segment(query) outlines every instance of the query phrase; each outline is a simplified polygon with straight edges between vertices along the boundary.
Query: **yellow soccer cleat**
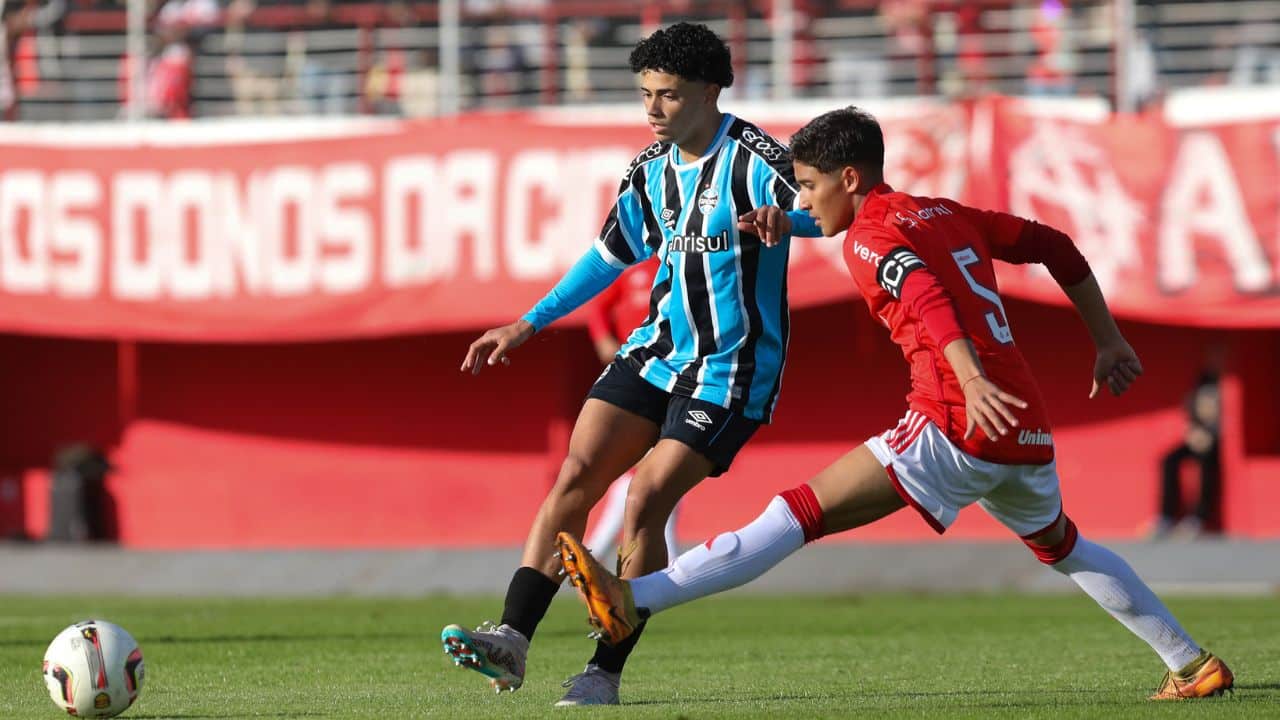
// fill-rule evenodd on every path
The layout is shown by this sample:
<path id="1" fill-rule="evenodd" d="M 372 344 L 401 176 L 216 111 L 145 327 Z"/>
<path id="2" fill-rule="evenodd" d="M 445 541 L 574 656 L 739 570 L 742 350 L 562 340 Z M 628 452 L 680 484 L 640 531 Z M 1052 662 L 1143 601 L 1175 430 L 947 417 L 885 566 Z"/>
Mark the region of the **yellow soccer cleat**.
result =
<path id="1" fill-rule="evenodd" d="M 1230 669 L 1217 657 L 1205 650 L 1199 658 L 1178 672 L 1167 672 L 1158 691 L 1149 698 L 1152 700 L 1179 700 L 1217 696 L 1233 689 L 1234 677 Z"/>
<path id="2" fill-rule="evenodd" d="M 632 635 L 642 620 L 635 606 L 630 585 L 626 580 L 619 579 L 602 566 L 571 533 L 559 532 L 556 539 L 557 554 L 569 579 L 588 608 L 589 623 L 599 631 L 591 635 L 611 645 L 616 645 Z"/>

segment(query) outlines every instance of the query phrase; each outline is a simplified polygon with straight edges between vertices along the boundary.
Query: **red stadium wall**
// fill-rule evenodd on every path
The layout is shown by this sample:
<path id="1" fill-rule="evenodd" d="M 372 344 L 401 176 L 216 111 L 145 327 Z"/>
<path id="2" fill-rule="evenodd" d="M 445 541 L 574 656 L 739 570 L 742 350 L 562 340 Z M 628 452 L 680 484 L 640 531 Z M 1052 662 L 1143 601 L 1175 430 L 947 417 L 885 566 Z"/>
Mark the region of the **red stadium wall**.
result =
<path id="1" fill-rule="evenodd" d="M 87 440 L 107 448 L 117 468 L 109 479 L 111 528 L 122 542 L 138 547 L 508 546 L 518 544 L 555 470 L 577 407 L 597 372 L 585 335 L 568 321 L 520 350 L 512 367 L 469 379 L 456 371 L 474 329 L 506 321 L 531 305 L 579 254 L 617 191 L 618 171 L 650 137 L 637 125 L 531 113 L 317 128 L 175 124 L 129 134 L 21 128 L 0 138 L 0 334 L 0 534 L 43 535 L 48 516 L 47 465 L 58 444 Z M 1272 151 L 1280 115 L 1176 124 L 1154 113 L 1131 117 L 1057 115 L 1046 105 L 997 98 L 956 105 L 917 100 L 872 108 L 885 124 L 887 173 L 900 188 L 1033 216 L 1069 232 L 1083 250 L 1147 366 L 1147 375 L 1126 398 L 1085 401 L 1091 360 L 1087 338 L 1055 286 L 1033 268 L 1001 267 L 1000 282 L 1020 345 L 1032 363 L 1051 407 L 1068 510 L 1090 534 L 1120 538 L 1141 535 L 1155 511 L 1157 460 L 1182 432 L 1182 399 L 1211 347 L 1226 347 L 1223 527 L 1234 536 L 1280 538 L 1280 390 L 1273 378 L 1280 354 L 1280 156 Z M 794 340 L 776 424 L 759 432 L 728 476 L 707 482 L 690 496 L 679 531 L 690 542 L 750 519 L 775 491 L 795 485 L 868 436 L 897 422 L 906 388 L 904 363 L 851 293 L 836 240 L 796 242 L 790 276 Z M 905 511 L 846 539 L 921 539 L 933 536 L 919 519 Z M 785 138 L 815 107 L 790 106 L 760 113 L 767 129 Z M 1002 531 L 976 511 L 963 515 L 951 535 L 1000 538 Z"/>
<path id="2" fill-rule="evenodd" d="M 12 363 L 3 385 L 11 430 L 0 445 L 4 468 L 43 466 L 56 443 L 80 437 L 112 447 L 111 508 L 120 541 L 135 547 L 466 547 L 518 545 L 554 472 L 573 414 L 596 373 L 584 332 L 552 332 L 520 351 L 511 367 L 472 378 L 456 371 L 469 334 L 422 336 L 381 341 L 253 346 L 148 344 L 139 346 L 137 416 L 122 428 L 117 424 L 116 361 L 113 344 L 0 337 L 0 353 Z M 1020 345 L 1037 372 L 1053 414 L 1067 509 L 1086 531 L 1100 537 L 1134 537 L 1144 532 L 1156 506 L 1156 469 L 1160 455 L 1181 434 L 1181 395 L 1196 376 L 1206 348 L 1222 342 L 1230 348 L 1228 425 L 1240 430 L 1227 448 L 1224 522 L 1227 533 L 1250 537 L 1280 537 L 1280 520 L 1263 510 L 1280 502 L 1275 390 L 1267 375 L 1280 359 L 1280 345 L 1274 333 L 1225 332 L 1129 323 L 1124 328 L 1146 360 L 1147 375 L 1126 398 L 1085 400 L 1092 359 L 1088 338 L 1070 310 L 1015 301 L 1008 307 Z M 683 541 L 697 541 L 752 518 L 772 494 L 800 482 L 873 433 L 892 425 L 902 411 L 907 377 L 900 357 L 860 304 L 848 302 L 796 311 L 792 347 L 777 419 L 744 449 L 732 472 L 693 491 L 678 527 Z M 919 518 L 906 511 L 840 540 L 921 540 L 934 535 Z M 46 475 L 28 472 L 22 521 L 30 535 L 40 536 L 47 518 Z M 955 538 L 1000 538 L 1005 532 L 973 508 L 948 533 Z"/>

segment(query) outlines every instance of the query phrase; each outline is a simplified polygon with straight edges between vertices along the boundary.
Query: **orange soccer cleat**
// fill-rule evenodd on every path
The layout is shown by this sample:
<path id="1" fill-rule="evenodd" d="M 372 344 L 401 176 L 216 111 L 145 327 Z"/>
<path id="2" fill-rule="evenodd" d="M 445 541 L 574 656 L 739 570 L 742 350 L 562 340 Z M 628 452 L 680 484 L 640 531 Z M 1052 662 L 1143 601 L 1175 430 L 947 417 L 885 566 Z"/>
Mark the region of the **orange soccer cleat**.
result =
<path id="1" fill-rule="evenodd" d="M 1214 655 L 1205 650 L 1198 659 L 1179 672 L 1167 672 L 1161 685 L 1155 694 L 1150 697 L 1151 700 L 1178 700 L 1216 696 L 1232 690 L 1235 678 L 1227 665 Z"/>
<path id="2" fill-rule="evenodd" d="M 571 533 L 559 532 L 556 539 L 557 554 L 569 579 L 588 608 L 589 623 L 599 631 L 591 635 L 611 645 L 616 645 L 634 633 L 641 620 L 633 599 L 629 583 L 617 577 L 604 568 Z"/>

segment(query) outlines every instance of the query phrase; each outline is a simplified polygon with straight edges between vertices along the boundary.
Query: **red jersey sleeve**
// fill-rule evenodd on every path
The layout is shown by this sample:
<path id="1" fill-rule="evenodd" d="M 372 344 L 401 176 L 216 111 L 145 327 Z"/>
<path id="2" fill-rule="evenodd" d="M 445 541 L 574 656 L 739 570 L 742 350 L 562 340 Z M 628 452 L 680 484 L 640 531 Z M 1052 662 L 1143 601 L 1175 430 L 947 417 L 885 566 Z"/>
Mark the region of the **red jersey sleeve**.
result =
<path id="1" fill-rule="evenodd" d="M 1065 287 L 1074 285 L 1084 280 L 1091 272 L 1090 266 L 1068 235 L 1054 228 L 1010 214 L 966 207 L 969 216 L 985 233 L 991 244 L 992 257 L 1013 264 L 1041 263 L 1045 266 L 1058 284 Z"/>
<path id="2" fill-rule="evenodd" d="M 952 341 L 966 336 L 960 323 L 953 299 L 942 284 L 904 238 L 886 234 L 859 233 L 850 246 L 848 262 L 855 280 L 877 314 L 889 302 L 899 302 L 909 316 L 919 320 L 941 349 Z"/>
<path id="3" fill-rule="evenodd" d="M 614 308 L 621 296 L 621 283 L 614 282 L 589 303 L 586 310 L 587 329 L 590 337 L 593 342 L 603 339 L 613 338 L 614 334 L 612 316 Z"/>

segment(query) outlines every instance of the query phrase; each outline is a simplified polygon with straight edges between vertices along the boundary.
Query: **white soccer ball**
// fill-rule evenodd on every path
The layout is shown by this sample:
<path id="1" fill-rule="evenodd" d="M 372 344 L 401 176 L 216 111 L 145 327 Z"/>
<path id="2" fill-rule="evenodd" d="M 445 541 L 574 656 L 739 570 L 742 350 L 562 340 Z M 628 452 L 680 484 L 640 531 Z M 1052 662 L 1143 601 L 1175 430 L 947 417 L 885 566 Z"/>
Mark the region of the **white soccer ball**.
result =
<path id="1" fill-rule="evenodd" d="M 131 635 L 120 626 L 101 620 L 86 620 L 66 628 L 53 639 L 44 656 L 42 670 L 47 688 L 54 703 L 71 715 L 88 718 L 108 718 L 116 716 L 132 705 L 139 695 L 145 674 L 141 650 Z"/>

